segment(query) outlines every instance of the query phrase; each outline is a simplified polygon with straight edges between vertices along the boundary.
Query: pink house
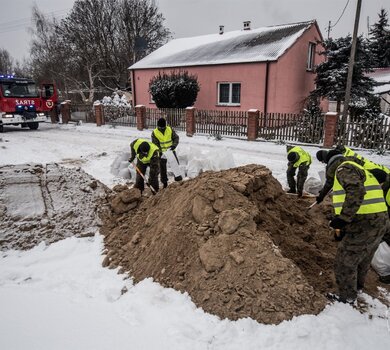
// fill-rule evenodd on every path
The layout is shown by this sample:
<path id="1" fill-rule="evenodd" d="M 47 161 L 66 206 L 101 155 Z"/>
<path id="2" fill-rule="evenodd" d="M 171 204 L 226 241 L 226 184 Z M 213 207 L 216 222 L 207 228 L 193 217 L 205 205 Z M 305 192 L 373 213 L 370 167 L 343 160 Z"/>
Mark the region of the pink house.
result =
<path id="1" fill-rule="evenodd" d="M 133 105 L 144 105 L 149 108 L 155 108 L 149 91 L 149 81 L 160 72 L 170 72 L 174 70 L 184 70 L 197 75 L 200 86 L 200 90 L 194 106 L 199 109 L 218 110 L 242 110 L 257 109 L 263 112 L 296 113 L 302 110 L 305 99 L 314 88 L 314 67 L 324 59 L 318 52 L 321 48 L 318 43 L 323 39 L 315 20 L 312 21 L 250 29 L 250 22 L 244 22 L 244 30 L 224 32 L 221 25 L 219 34 L 214 34 L 173 40 L 163 46 L 130 67 L 133 87 Z"/>

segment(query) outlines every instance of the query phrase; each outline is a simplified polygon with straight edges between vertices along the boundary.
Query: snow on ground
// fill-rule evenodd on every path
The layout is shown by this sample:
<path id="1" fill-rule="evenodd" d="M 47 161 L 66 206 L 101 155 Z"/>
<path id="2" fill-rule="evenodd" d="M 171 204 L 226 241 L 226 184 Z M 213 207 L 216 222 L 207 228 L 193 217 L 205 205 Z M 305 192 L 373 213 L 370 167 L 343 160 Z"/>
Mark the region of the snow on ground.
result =
<path id="1" fill-rule="evenodd" d="M 164 288 L 148 279 L 136 285 L 113 270 L 101 268 L 103 244 L 102 237 L 98 233 L 93 237 L 80 239 L 72 237 L 48 246 L 42 244 L 29 251 L 9 251 L 0 253 L 0 349 L 51 349 L 94 349 L 272 349 L 390 349 L 389 309 L 373 299 L 369 313 L 362 314 L 351 307 L 338 303 L 329 306 L 318 316 L 306 315 L 284 322 L 277 326 L 263 325 L 249 319 L 236 321 L 222 320 L 195 307 L 188 295 Z M 110 187 L 123 181 L 111 172 L 112 163 L 128 151 L 128 145 L 134 137 L 148 138 L 152 130 L 140 132 L 132 128 L 97 127 L 93 125 L 56 125 L 44 124 L 36 131 L 14 128 L 6 128 L 6 133 L 0 135 L 0 165 L 11 164 L 56 162 L 69 166 L 80 166 L 86 171 Z M 204 136 L 187 137 L 179 132 L 181 138 L 178 153 L 186 157 L 198 155 L 201 163 L 205 159 L 230 159 L 225 154 L 230 153 L 236 166 L 252 163 L 263 164 L 270 168 L 277 179 L 285 186 L 286 154 L 285 146 L 272 143 L 243 141 L 224 138 L 220 141 Z M 318 179 L 323 166 L 314 158 L 318 147 L 306 146 L 314 159 L 308 175 Z M 379 163 L 390 165 L 390 156 L 379 156 L 364 152 L 359 153 Z M 221 168 L 231 163 L 231 159 L 218 163 Z"/>

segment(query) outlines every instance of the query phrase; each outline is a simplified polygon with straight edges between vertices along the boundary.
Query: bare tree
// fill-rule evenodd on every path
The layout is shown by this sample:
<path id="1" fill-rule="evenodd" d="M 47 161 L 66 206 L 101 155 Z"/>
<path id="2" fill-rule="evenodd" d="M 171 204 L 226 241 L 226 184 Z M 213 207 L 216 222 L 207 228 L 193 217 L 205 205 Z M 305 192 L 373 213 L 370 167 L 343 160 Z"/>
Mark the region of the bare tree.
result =
<path id="1" fill-rule="evenodd" d="M 0 73 L 6 74 L 8 73 L 9 74 L 13 73 L 13 60 L 10 55 L 8 51 L 4 49 L 0 49 Z"/>
<path id="2" fill-rule="evenodd" d="M 36 66 L 41 74 L 53 74 L 64 81 L 68 87 L 79 92 L 84 100 L 93 101 L 96 90 L 102 87 L 113 90 L 126 88 L 128 80 L 128 66 L 163 44 L 169 37 L 170 33 L 163 25 L 164 18 L 158 11 L 154 1 L 148 0 L 76 0 L 72 9 L 66 18 L 58 23 L 45 17 L 36 9 L 33 14 L 34 20 L 34 38 L 31 52 Z"/>

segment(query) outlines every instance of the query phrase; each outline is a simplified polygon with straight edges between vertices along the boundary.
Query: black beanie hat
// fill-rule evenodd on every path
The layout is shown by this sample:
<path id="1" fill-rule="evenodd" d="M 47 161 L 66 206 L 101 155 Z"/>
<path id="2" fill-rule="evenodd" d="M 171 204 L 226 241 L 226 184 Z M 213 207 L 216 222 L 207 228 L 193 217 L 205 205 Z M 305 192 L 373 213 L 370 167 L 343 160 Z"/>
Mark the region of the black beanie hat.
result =
<path id="1" fill-rule="evenodd" d="M 380 184 L 385 182 L 387 177 L 387 173 L 384 170 L 380 169 L 371 169 L 373 170 L 369 170 L 374 176 Z"/>
<path id="2" fill-rule="evenodd" d="M 150 148 L 150 147 L 149 143 L 145 141 L 146 142 L 142 142 L 139 146 L 138 149 L 138 153 L 142 153 L 147 154 L 149 152 Z"/>
<path id="3" fill-rule="evenodd" d="M 326 158 L 329 151 L 325 150 L 319 150 L 316 154 L 317 160 L 321 162 L 325 163 Z"/>
<path id="4" fill-rule="evenodd" d="M 288 152 L 287 158 L 290 162 L 294 162 L 298 160 L 299 156 L 297 152 L 290 152 L 289 154 Z"/>
<path id="5" fill-rule="evenodd" d="M 329 163 L 329 160 L 336 155 L 341 155 L 342 157 L 342 153 L 338 150 L 334 149 L 329 151 L 328 152 L 326 156 L 326 160 L 325 158 L 326 163 Z"/>
<path id="6" fill-rule="evenodd" d="M 162 128 L 166 127 L 166 120 L 164 118 L 160 118 L 157 122 L 157 126 Z"/>

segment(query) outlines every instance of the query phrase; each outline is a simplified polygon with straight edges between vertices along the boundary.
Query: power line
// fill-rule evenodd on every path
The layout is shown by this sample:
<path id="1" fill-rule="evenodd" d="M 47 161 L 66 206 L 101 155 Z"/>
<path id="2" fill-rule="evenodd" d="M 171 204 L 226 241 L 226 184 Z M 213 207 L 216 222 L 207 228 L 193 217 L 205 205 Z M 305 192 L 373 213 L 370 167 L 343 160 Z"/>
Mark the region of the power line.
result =
<path id="1" fill-rule="evenodd" d="M 26 18 L 22 18 L 14 20 L 1 23 L 0 24 L 0 34 L 19 30 L 24 29 L 29 26 L 31 18 L 32 17 L 24 17 Z M 47 16 L 52 15 L 53 18 L 57 18 L 61 17 L 68 12 L 69 9 L 65 9 L 63 10 L 59 10 L 44 14 L 44 16 Z"/>
<path id="2" fill-rule="evenodd" d="M 348 5 L 350 0 L 347 0 L 347 2 L 341 14 L 334 25 L 329 28 L 334 28 L 338 23 L 344 14 L 346 9 Z"/>

